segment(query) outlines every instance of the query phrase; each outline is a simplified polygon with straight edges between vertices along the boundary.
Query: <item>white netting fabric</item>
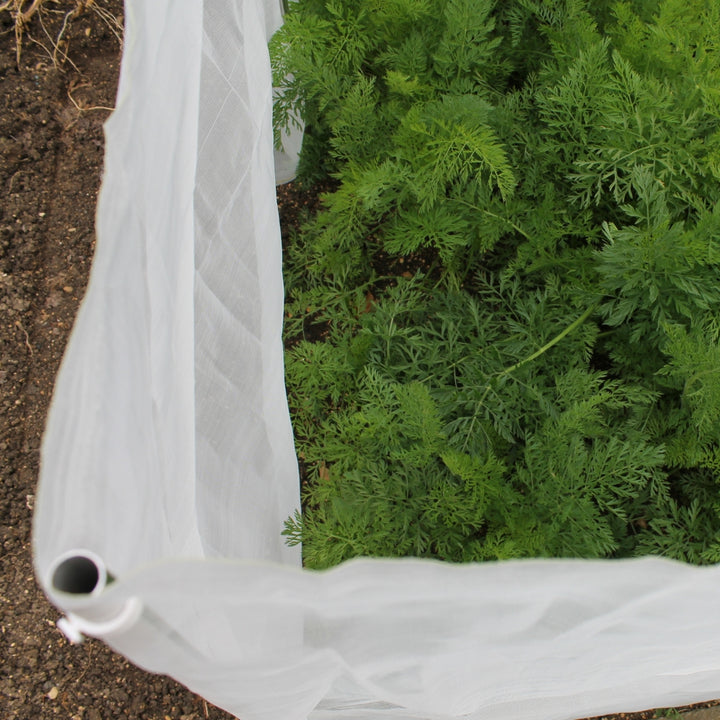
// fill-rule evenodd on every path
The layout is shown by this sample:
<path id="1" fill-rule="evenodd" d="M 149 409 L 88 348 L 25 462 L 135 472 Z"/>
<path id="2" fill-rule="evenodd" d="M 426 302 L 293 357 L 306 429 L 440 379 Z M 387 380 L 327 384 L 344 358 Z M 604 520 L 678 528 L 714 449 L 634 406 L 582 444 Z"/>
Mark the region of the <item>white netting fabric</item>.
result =
<path id="1" fill-rule="evenodd" d="M 244 720 L 493 718 L 569 718 L 699 701 L 720 695 L 720 615 L 716 613 L 720 568 L 693 568 L 656 559 L 621 562 L 540 561 L 458 566 L 424 561 L 355 561 L 323 574 L 301 571 L 299 553 L 281 542 L 282 521 L 299 505 L 297 469 L 284 390 L 281 334 L 283 296 L 271 124 L 271 82 L 266 40 L 281 20 L 278 0 L 126 0 L 126 47 L 116 110 L 107 126 L 106 172 L 98 213 L 98 245 L 90 283 L 58 381 L 45 439 L 34 531 L 36 570 L 46 590 L 77 631 L 97 634 L 140 666 L 168 674 Z M 74 572 L 90 563 L 108 570 L 116 580 L 106 585 L 101 574 L 92 592 L 78 593 Z M 280 172 L 284 180 L 291 171 L 286 158 Z"/>

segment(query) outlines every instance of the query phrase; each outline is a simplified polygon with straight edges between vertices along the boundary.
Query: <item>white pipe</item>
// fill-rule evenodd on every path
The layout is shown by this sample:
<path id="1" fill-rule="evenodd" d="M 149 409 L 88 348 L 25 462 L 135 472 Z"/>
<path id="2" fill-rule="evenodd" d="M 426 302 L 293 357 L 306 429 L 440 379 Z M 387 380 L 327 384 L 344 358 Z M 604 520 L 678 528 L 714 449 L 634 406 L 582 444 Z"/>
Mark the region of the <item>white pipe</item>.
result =
<path id="1" fill-rule="evenodd" d="M 84 635 L 106 638 L 127 631 L 136 623 L 142 612 L 142 603 L 136 598 L 130 598 L 119 604 L 97 603 L 98 599 L 106 588 L 114 579 L 99 556 L 90 550 L 82 549 L 75 549 L 66 552 L 57 557 L 49 569 L 46 585 L 51 591 L 57 604 L 66 610 L 66 617 L 58 621 L 57 626 L 66 636 L 71 643 L 81 643 Z"/>
<path id="2" fill-rule="evenodd" d="M 109 574 L 103 561 L 96 553 L 85 549 L 72 549 L 58 556 L 49 568 L 47 586 L 51 588 L 54 592 L 82 597 L 97 597 L 114 578 Z"/>

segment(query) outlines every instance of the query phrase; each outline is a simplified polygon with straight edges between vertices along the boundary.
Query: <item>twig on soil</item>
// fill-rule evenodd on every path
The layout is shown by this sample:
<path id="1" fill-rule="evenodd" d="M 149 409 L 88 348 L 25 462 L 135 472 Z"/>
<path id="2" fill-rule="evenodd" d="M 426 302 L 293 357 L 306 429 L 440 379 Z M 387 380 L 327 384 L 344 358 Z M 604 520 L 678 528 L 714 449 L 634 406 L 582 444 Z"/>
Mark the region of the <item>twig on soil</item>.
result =
<path id="1" fill-rule="evenodd" d="M 87 652 L 87 660 L 83 669 L 79 676 L 75 680 L 75 685 L 79 685 L 81 681 L 87 673 L 90 667 L 94 665 L 93 656 L 95 646 L 91 643 L 86 644 Z"/>
<path id="2" fill-rule="evenodd" d="M 28 349 L 30 355 L 33 356 L 33 350 L 30 341 L 29 335 L 28 333 L 20 321 L 16 319 L 15 324 L 24 334 L 25 338 L 25 344 Z"/>
<path id="3" fill-rule="evenodd" d="M 53 62 L 56 68 L 59 66 L 58 59 L 58 53 L 59 53 L 63 36 L 67 28 L 69 22 L 76 17 L 82 12 L 82 5 L 80 2 L 74 10 L 67 12 L 64 16 L 62 25 L 57 37 L 53 45 Z M 66 49 L 62 53 L 62 61 L 64 62 L 68 60 L 69 40 L 66 44 Z"/>
<path id="4" fill-rule="evenodd" d="M 33 0 L 33 1 L 29 9 L 23 12 L 22 7 L 24 0 L 8 0 L 0 5 L 0 11 L 9 10 L 16 14 L 16 23 L 19 18 L 20 21 L 25 23 L 38 11 L 44 0 Z"/>
<path id="5" fill-rule="evenodd" d="M 8 193 L 12 193 L 13 189 L 13 184 L 17 176 L 21 175 L 27 172 L 25 169 L 21 168 L 14 172 L 10 178 L 8 184 Z"/>
<path id="6" fill-rule="evenodd" d="M 115 35 L 122 53 L 123 45 L 123 38 L 124 28 L 122 23 L 114 15 L 104 8 L 100 7 L 92 0 L 88 1 L 88 7 L 100 17 L 109 29 Z"/>
<path id="7" fill-rule="evenodd" d="M 20 17 L 23 23 L 27 23 L 32 17 L 40 8 L 44 0 L 33 0 L 32 4 L 28 10 L 24 12 L 19 7 Z M 22 5 L 22 3 L 19 4 Z"/>
<path id="8" fill-rule="evenodd" d="M 54 68 L 59 68 L 60 66 L 57 61 L 58 39 L 53 38 L 44 23 L 42 14 L 38 14 L 38 21 L 45 35 L 48 39 L 53 50 L 51 50 L 38 40 L 33 37 L 28 31 L 26 31 L 28 38 L 43 48 L 43 49 L 52 60 Z M 72 60 L 68 57 L 67 50 L 63 54 L 63 62 L 67 61 L 73 68 L 76 72 L 80 72 L 78 68 Z"/>
<path id="9" fill-rule="evenodd" d="M 24 0 L 7 0 L 0 7 L 0 11 L 9 10 L 14 19 L 14 28 L 16 43 L 16 62 L 19 67 L 22 48 L 22 39 L 25 28 L 31 19 L 39 10 L 45 0 L 33 0 L 30 6 L 27 10 L 23 10 Z"/>
<path id="10" fill-rule="evenodd" d="M 88 111 L 101 110 L 113 112 L 114 107 L 102 106 L 84 106 L 77 102 L 72 95 L 72 87 L 68 87 L 67 92 L 68 97 L 77 110 L 82 113 Z M 89 87 L 89 83 L 81 83 L 74 86 L 76 88 Z"/>

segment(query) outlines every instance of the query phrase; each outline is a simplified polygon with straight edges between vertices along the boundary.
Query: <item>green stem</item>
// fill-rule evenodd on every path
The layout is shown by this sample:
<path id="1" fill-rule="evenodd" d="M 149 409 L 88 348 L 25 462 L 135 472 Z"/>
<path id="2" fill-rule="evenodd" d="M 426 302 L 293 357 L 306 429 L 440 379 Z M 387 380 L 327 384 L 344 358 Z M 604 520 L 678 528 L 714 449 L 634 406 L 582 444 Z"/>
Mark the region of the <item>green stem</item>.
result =
<path id="1" fill-rule="evenodd" d="M 683 395 L 687 397 L 691 397 L 696 394 L 700 392 L 700 390 L 695 391 L 691 394 L 688 392 L 690 387 L 695 383 L 699 381 L 703 376 L 713 374 L 720 372 L 720 368 L 710 368 L 710 369 L 699 371 L 689 378 L 687 380 L 684 385 L 683 391 Z"/>
<path id="2" fill-rule="evenodd" d="M 518 225 L 507 218 L 491 211 L 477 206 L 459 198 L 454 199 L 459 203 L 463 204 L 472 209 L 502 221 L 506 223 L 524 237 L 529 240 L 532 239 L 530 235 Z"/>
<path id="3" fill-rule="evenodd" d="M 532 361 L 539 357 L 559 342 L 583 323 L 598 307 L 598 303 L 595 303 L 586 310 L 583 314 L 556 336 L 538 350 L 528 357 L 509 367 L 499 373 L 499 377 L 509 374 L 527 363 Z"/>
<path id="4" fill-rule="evenodd" d="M 490 377 L 502 377 L 509 374 L 529 362 L 539 357 L 559 342 L 565 337 L 582 324 L 595 310 L 600 303 L 596 303 L 591 306 L 578 318 L 560 333 L 538 350 L 528 357 Z M 482 396 L 476 405 L 476 409 L 471 426 L 472 430 L 477 415 L 492 387 L 488 383 Z M 469 432 L 465 442 L 464 449 L 469 437 Z"/>

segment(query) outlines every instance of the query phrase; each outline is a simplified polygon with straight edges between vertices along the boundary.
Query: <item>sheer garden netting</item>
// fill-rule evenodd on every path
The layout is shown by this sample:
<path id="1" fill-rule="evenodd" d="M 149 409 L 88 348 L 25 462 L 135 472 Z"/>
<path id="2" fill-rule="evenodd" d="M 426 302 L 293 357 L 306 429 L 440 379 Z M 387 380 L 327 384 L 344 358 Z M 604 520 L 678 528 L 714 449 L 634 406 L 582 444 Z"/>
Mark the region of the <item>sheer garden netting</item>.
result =
<path id="1" fill-rule="evenodd" d="M 297 466 L 283 380 L 281 253 L 273 157 L 271 76 L 266 41 L 282 19 L 277 0 L 126 0 L 126 41 L 116 110 L 107 125 L 106 171 L 98 211 L 98 245 L 89 287 L 60 373 L 45 439 L 34 530 L 36 572 L 50 598 L 67 616 L 64 626 L 69 636 L 95 635 L 145 669 L 168 674 L 243 720 L 504 718 L 509 720 L 577 717 L 702 701 L 720 696 L 720 567 L 692 567 L 655 558 L 626 561 L 524 561 L 461 565 L 419 560 L 355 560 L 323 573 L 302 570 L 299 549 L 286 547 L 281 536 L 283 522 L 299 506 Z"/>

